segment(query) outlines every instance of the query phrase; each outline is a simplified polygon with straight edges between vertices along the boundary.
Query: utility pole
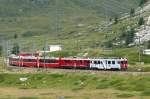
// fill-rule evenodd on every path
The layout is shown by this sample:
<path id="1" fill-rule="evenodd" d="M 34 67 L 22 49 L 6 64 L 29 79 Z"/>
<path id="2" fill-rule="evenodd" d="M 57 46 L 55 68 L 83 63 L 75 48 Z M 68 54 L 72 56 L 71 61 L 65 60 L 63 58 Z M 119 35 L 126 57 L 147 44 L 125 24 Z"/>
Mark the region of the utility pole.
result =
<path id="1" fill-rule="evenodd" d="M 21 37 L 19 36 L 16 40 L 16 42 L 15 40 L 16 46 L 17 46 L 15 52 L 16 50 L 16 54 L 19 54 L 20 54 L 21 50 L 20 51 L 21 41 Z M 19 69 L 20 73 L 22 69 L 21 67 L 21 63 L 22 59 L 21 61 L 21 56 L 19 55 L 19 61 L 18 59 L 19 65 Z M 18 52 L 19 52 L 20 53 L 18 53 Z"/>
<path id="2" fill-rule="evenodd" d="M 35 55 L 35 43 L 33 38 L 32 41 L 32 48 L 31 46 L 32 50 L 32 57 L 36 56 Z M 36 70 L 34 66 L 32 67 Z"/>
<path id="3" fill-rule="evenodd" d="M 138 54 L 139 59 L 138 57 L 140 64 L 141 62 L 141 45 L 140 47 L 141 44 L 140 35 L 138 39 L 139 39 L 139 47 L 138 45 L 139 55 Z"/>
<path id="4" fill-rule="evenodd" d="M 35 50 L 35 43 L 36 42 L 32 41 L 32 56 L 34 56 Z"/>
<path id="5" fill-rule="evenodd" d="M 8 42 L 5 40 L 2 41 L 3 45 L 3 54 L 2 52 L 3 60 L 3 68 L 4 70 L 7 69 L 7 59 L 8 55 L 7 57 L 8 53 L 7 55 L 8 50 L 7 46 L 8 48 Z"/>
<path id="6" fill-rule="evenodd" d="M 61 19 L 63 19 L 64 13 L 63 8 L 63 4 L 61 4 L 61 1 L 57 0 L 56 1 L 56 15 L 55 19 L 56 23 L 55 21 L 56 25 L 55 27 L 56 31 L 55 29 L 56 35 L 57 44 L 60 45 L 62 44 L 60 40 L 62 38 L 59 37 L 60 35 L 59 36 L 61 27 L 60 23 L 61 25 Z M 61 55 L 60 54 L 60 50 L 59 53 L 59 58 Z"/>
<path id="7" fill-rule="evenodd" d="M 47 41 L 47 37 L 44 42 L 44 67 L 47 71 L 46 62 L 46 53 L 48 45 Z"/>
<path id="8" fill-rule="evenodd" d="M 6 70 L 9 65 L 9 57 L 11 53 L 10 51 L 11 49 L 10 43 L 9 39 L 6 43 Z"/>
<path id="9" fill-rule="evenodd" d="M 76 42 L 77 52 L 79 49 L 78 40 L 76 40 Z"/>
<path id="10" fill-rule="evenodd" d="M 8 41 L 6 41 L 6 47 L 5 54 L 6 52 L 5 57 L 5 65 L 6 63 L 5 67 L 6 65 L 5 69 L 7 69 L 8 65 Z"/>
<path id="11" fill-rule="evenodd" d="M 2 69 L 5 70 L 5 42 L 3 38 L 2 43 L 2 59 L 3 63 L 2 61 L 3 64 Z"/>

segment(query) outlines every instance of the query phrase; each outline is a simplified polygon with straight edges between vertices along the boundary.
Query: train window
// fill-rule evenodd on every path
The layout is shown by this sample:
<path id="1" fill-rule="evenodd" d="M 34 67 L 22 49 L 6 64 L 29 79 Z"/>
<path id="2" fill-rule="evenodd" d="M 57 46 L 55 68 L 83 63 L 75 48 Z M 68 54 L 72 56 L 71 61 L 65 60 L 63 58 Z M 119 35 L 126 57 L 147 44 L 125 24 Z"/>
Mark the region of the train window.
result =
<path id="1" fill-rule="evenodd" d="M 45 63 L 50 63 L 51 61 L 47 59 L 45 59 Z"/>
<path id="2" fill-rule="evenodd" d="M 98 64 L 101 64 L 101 61 L 98 61 Z"/>
<path id="3" fill-rule="evenodd" d="M 82 64 L 82 60 L 80 60 L 81 65 Z"/>
<path id="4" fill-rule="evenodd" d="M 94 61 L 94 64 L 97 64 L 97 61 Z"/>
<path id="5" fill-rule="evenodd" d="M 28 59 L 23 59 L 23 62 L 28 62 Z"/>
<path id="6" fill-rule="evenodd" d="M 112 61 L 112 64 L 115 64 L 115 61 Z"/>
<path id="7" fill-rule="evenodd" d="M 68 63 L 68 61 L 66 60 L 63 61 L 66 63 Z"/>
<path id="8" fill-rule="evenodd" d="M 86 61 L 82 60 L 83 65 Z"/>
<path id="9" fill-rule="evenodd" d="M 11 59 L 14 61 L 19 61 L 19 59 Z"/>
<path id="10" fill-rule="evenodd" d="M 121 64 L 120 60 L 119 62 L 118 60 L 118 64 Z"/>
<path id="11" fill-rule="evenodd" d="M 111 64 L 111 61 L 108 61 L 108 64 Z"/>
<path id="12" fill-rule="evenodd" d="M 99 64 L 103 64 L 102 60 L 101 62 L 100 60 L 101 63 Z"/>
<path id="13" fill-rule="evenodd" d="M 122 61 L 122 64 L 127 64 L 127 61 Z"/>
<path id="14" fill-rule="evenodd" d="M 121 64 L 124 64 L 123 60 L 122 62 L 121 60 Z"/>
<path id="15" fill-rule="evenodd" d="M 19 61 L 19 59 L 15 59 L 15 61 Z"/>
<path id="16" fill-rule="evenodd" d="M 28 60 L 27 59 L 23 59 L 23 62 L 28 62 Z"/>
<path id="17" fill-rule="evenodd" d="M 44 62 L 44 59 L 40 59 L 39 62 Z"/>
<path id="18" fill-rule="evenodd" d="M 31 59 L 23 59 L 24 62 L 37 62 L 35 60 Z"/>
<path id="19" fill-rule="evenodd" d="M 50 59 L 44 59 L 46 60 L 43 59 L 38 60 L 42 63 L 56 63 L 56 60 Z"/>

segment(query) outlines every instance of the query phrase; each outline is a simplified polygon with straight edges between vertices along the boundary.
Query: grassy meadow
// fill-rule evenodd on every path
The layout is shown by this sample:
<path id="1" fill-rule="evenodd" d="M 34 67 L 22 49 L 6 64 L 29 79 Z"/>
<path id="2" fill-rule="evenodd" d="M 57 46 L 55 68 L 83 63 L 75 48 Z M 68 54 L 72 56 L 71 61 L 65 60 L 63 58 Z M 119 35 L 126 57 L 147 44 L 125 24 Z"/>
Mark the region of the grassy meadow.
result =
<path id="1" fill-rule="evenodd" d="M 47 39 L 48 44 L 58 44 L 55 39 L 60 40 L 62 40 L 62 44 L 67 48 L 72 49 L 73 41 L 84 40 L 84 42 L 80 42 L 81 46 L 91 47 L 96 45 L 94 44 L 98 43 L 100 45 L 109 40 L 111 40 L 119 36 L 117 35 L 121 33 L 117 29 L 123 26 L 122 25 L 122 24 L 115 25 L 112 30 L 110 26 L 108 30 L 107 26 L 106 26 L 110 18 L 113 20 L 115 16 L 119 16 L 124 13 L 128 13 L 129 12 L 131 8 L 137 8 L 140 0 L 126 0 L 122 1 L 114 0 L 92 0 L 94 1 L 88 0 L 82 0 L 84 1 L 78 0 L 50 0 L 38 1 L 13 0 L 13 2 L 12 2 L 8 0 L 3 0 L 1 1 L 0 2 L 0 23 L 1 21 L 0 28 L 1 28 L 0 33 L 0 41 L 3 40 L 9 40 L 11 46 L 12 44 L 16 42 L 20 42 L 19 43 L 25 51 L 30 51 L 29 48 L 31 48 L 32 43 L 35 42 L 36 44 L 37 49 L 41 49 L 43 48 L 45 39 Z M 19 41 L 14 40 L 14 35 L 17 34 L 19 39 Z M 106 40 L 106 34 L 108 38 Z"/>
<path id="2" fill-rule="evenodd" d="M 44 99 L 78 99 L 106 99 L 104 98 L 111 99 L 149 99 L 150 97 L 150 81 L 149 74 L 138 74 L 116 73 L 112 73 L 114 74 L 108 73 L 102 73 L 98 74 L 90 73 L 67 73 L 57 74 L 53 73 L 51 74 L 0 74 L 0 91 L 1 89 L 0 98 L 3 99 Z M 21 78 L 24 77 L 28 78 L 28 80 L 23 82 L 22 83 L 19 79 Z"/>

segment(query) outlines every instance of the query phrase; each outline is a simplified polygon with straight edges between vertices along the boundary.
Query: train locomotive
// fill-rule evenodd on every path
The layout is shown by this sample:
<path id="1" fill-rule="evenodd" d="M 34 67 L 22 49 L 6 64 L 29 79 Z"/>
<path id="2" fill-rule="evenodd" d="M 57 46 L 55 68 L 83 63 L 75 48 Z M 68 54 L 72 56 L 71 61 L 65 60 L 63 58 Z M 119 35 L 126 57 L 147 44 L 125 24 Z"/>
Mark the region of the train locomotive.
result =
<path id="1" fill-rule="evenodd" d="M 61 57 L 57 58 L 45 57 L 40 57 L 35 55 L 31 55 L 22 54 L 18 55 L 14 55 L 9 57 L 9 63 L 11 66 L 28 67 L 45 68 L 68 68 L 85 69 L 89 69 L 106 70 L 127 70 L 128 64 L 128 63 L 126 58 L 59 58 Z"/>

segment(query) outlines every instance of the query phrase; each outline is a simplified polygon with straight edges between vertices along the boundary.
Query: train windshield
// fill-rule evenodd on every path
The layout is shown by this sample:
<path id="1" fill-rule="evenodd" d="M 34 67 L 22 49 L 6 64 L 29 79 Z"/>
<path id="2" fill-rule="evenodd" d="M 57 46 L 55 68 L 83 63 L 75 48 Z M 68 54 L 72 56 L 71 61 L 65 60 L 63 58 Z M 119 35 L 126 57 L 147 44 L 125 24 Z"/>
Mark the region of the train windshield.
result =
<path id="1" fill-rule="evenodd" d="M 127 64 L 127 61 L 121 61 L 121 64 Z"/>

